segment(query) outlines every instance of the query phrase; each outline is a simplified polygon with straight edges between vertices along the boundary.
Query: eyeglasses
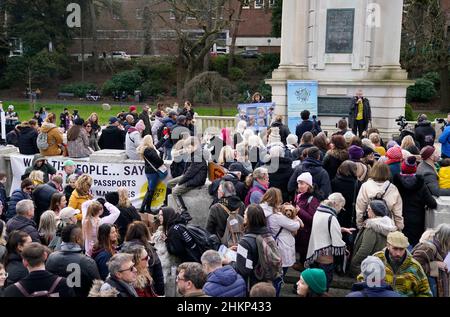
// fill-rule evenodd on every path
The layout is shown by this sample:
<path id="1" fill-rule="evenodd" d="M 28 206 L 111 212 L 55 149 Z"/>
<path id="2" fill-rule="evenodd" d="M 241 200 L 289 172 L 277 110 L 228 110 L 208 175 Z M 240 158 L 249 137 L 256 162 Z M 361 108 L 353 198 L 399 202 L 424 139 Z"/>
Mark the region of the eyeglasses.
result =
<path id="1" fill-rule="evenodd" d="M 3 272 L 5 273 L 0 273 L 0 277 L 8 278 L 8 276 L 9 276 L 7 272 Z"/>
<path id="2" fill-rule="evenodd" d="M 176 282 L 181 281 L 179 280 L 185 281 L 185 279 L 180 277 L 179 276 L 178 274 L 176 277 Z"/>
<path id="3" fill-rule="evenodd" d="M 139 259 L 142 261 L 146 261 L 146 263 L 149 259 L 149 256 L 147 255 L 146 257 Z"/>
<path id="4" fill-rule="evenodd" d="M 133 272 L 135 270 L 136 270 L 134 263 L 130 268 L 118 271 L 119 272 L 121 273 L 124 272 L 128 271 Z"/>

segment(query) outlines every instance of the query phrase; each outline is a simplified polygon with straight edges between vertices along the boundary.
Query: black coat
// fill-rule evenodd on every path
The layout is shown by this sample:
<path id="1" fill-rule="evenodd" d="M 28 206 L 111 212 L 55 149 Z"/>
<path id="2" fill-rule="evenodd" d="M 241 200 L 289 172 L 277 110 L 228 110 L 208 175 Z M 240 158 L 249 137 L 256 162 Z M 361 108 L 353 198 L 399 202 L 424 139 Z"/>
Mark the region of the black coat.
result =
<path id="1" fill-rule="evenodd" d="M 123 282 L 118 281 L 115 277 L 114 277 L 111 276 L 107 278 L 105 282 L 118 291 L 120 293 L 116 296 L 119 297 L 138 297 L 137 294 L 134 294 L 122 284 Z M 132 286 L 129 287 L 132 288 Z"/>
<path id="2" fill-rule="evenodd" d="M 248 191 L 244 183 L 239 180 L 234 174 L 230 173 L 226 175 L 223 178 L 215 180 L 211 183 L 208 190 L 209 190 L 209 194 L 214 197 L 212 205 L 217 203 L 219 199 L 217 195 L 219 186 L 222 181 L 228 181 L 232 182 L 234 186 L 236 191 L 236 195 L 238 196 L 241 201 L 244 201 Z"/>
<path id="3" fill-rule="evenodd" d="M 299 147 L 292 152 L 292 159 L 293 161 L 298 160 L 300 160 L 305 150 L 314 146 L 313 144 L 301 144 Z M 324 156 L 321 150 L 320 153 L 320 160 L 322 161 L 324 157 Z"/>
<path id="4" fill-rule="evenodd" d="M 49 210 L 52 195 L 58 192 L 55 188 L 47 184 L 41 184 L 36 187 L 32 194 L 32 197 L 36 207 L 35 210 L 35 214 L 34 219 L 37 224 L 39 223 L 42 213 L 48 210 Z"/>
<path id="5" fill-rule="evenodd" d="M 7 264 L 5 269 L 8 274 L 8 277 L 6 281 L 5 286 L 7 286 L 15 283 L 24 278 L 29 274 L 28 270 L 24 267 L 22 260 L 22 257 L 17 253 L 9 253 L 6 260 Z"/>
<path id="6" fill-rule="evenodd" d="M 207 177 L 208 171 L 207 164 L 203 156 L 198 153 L 194 153 L 191 157 L 191 161 L 186 164 L 183 174 L 183 176 L 178 184 L 179 185 L 184 185 L 189 188 L 199 187 L 204 185 Z"/>
<path id="7" fill-rule="evenodd" d="M 323 165 L 324 169 L 328 172 L 330 179 L 332 179 L 336 176 L 337 172 L 337 171 L 340 166 L 344 161 L 349 159 L 349 156 L 347 151 L 346 150 L 340 151 L 336 151 L 330 150 L 332 151 L 328 151 L 323 160 Z"/>
<path id="8" fill-rule="evenodd" d="M 98 144 L 101 149 L 111 149 L 124 150 L 125 148 L 125 141 L 126 131 L 122 130 L 115 126 L 111 126 L 111 125 L 102 130 L 102 131 L 101 135 L 99 139 Z"/>
<path id="9" fill-rule="evenodd" d="M 355 177 L 336 175 L 336 177 L 332 180 L 331 184 L 332 188 L 332 193 L 337 192 L 341 193 L 344 197 L 346 201 L 345 207 L 345 211 L 341 211 L 338 215 L 338 220 L 341 226 L 345 228 L 356 228 L 356 212 L 355 208 L 356 204 L 356 199 L 358 195 L 362 183 Z"/>
<path id="10" fill-rule="evenodd" d="M 358 98 L 356 97 L 355 96 L 352 100 L 350 107 L 349 118 L 349 128 L 353 128 L 356 121 L 356 119 L 358 111 L 358 102 L 357 104 Z M 363 119 L 365 123 L 365 129 L 367 129 L 369 121 L 372 120 L 370 103 L 368 99 L 363 97 Z"/>
<path id="11" fill-rule="evenodd" d="M 145 169 L 145 173 L 148 174 L 153 174 L 158 172 L 154 168 L 158 169 L 160 167 L 164 164 L 164 162 L 159 156 L 155 149 L 148 148 L 143 152 L 145 159 L 144 158 Z M 153 166 L 153 167 L 148 163 L 150 162 Z"/>
<path id="12" fill-rule="evenodd" d="M 206 226 L 206 230 L 212 234 L 216 234 L 221 240 L 225 232 L 227 223 L 228 215 L 227 211 L 219 204 L 214 204 L 210 209 L 208 217 Z M 225 205 L 230 211 L 234 211 L 239 209 L 239 214 L 243 217 L 245 210 L 245 205 L 240 198 L 236 196 L 233 196 L 228 198 L 223 198 L 221 204 Z"/>
<path id="13" fill-rule="evenodd" d="M 424 121 L 417 124 L 416 124 L 414 132 L 415 134 L 415 140 L 419 145 L 420 149 L 421 149 L 426 146 L 431 145 L 429 146 L 434 146 L 436 136 L 436 132 L 429 121 Z"/>
<path id="14" fill-rule="evenodd" d="M 290 132 L 289 128 L 287 126 L 280 122 L 276 122 L 272 123 L 271 127 L 278 127 L 279 129 L 281 140 L 281 141 L 285 146 L 286 144 L 286 139 Z"/>
<path id="15" fill-rule="evenodd" d="M 150 119 L 148 114 L 149 113 L 144 111 L 140 114 L 139 115 L 139 119 L 143 121 L 145 125 L 145 128 L 143 132 L 143 136 L 150 135 L 151 135 L 151 124 Z"/>
<path id="16" fill-rule="evenodd" d="M 29 294 L 39 291 L 48 291 L 59 276 L 54 275 L 45 270 L 43 271 L 38 271 L 32 272 L 25 278 L 20 281 L 21 284 Z M 59 297 L 75 297 L 75 294 L 72 288 L 68 286 L 65 277 L 59 283 L 54 292 L 55 293 L 59 293 Z M 4 296 L 7 297 L 24 297 L 22 293 L 18 289 L 15 285 L 11 285 L 5 289 Z"/>
<path id="17" fill-rule="evenodd" d="M 402 214 L 404 218 L 404 227 L 403 232 L 408 238 L 410 244 L 414 246 L 418 243 L 424 231 L 425 225 L 425 205 L 432 209 L 436 208 L 437 204 L 427 187 L 422 176 L 418 175 L 413 176 L 396 174 L 394 177 L 394 184 L 398 189 L 403 202 L 403 207 Z"/>
<path id="18" fill-rule="evenodd" d="M 313 128 L 314 125 L 312 121 L 308 120 L 305 120 L 296 126 L 296 134 L 298 138 L 299 143 L 300 142 L 302 137 L 305 132 L 310 132 Z"/>
<path id="19" fill-rule="evenodd" d="M 28 127 L 24 127 L 20 128 L 20 132 L 18 140 L 18 145 L 19 151 L 21 154 L 28 155 L 32 155 L 36 154 L 40 152 L 37 146 L 37 141 L 38 133 L 34 128 L 30 127 L 26 126 Z"/>
<path id="20" fill-rule="evenodd" d="M 39 234 L 37 228 L 36 223 L 32 220 L 19 215 L 16 215 L 7 222 L 6 234 L 7 233 L 8 234 L 15 230 L 19 230 L 29 234 L 33 242 L 41 242 Z"/>
<path id="21" fill-rule="evenodd" d="M 127 231 L 128 225 L 134 221 L 141 221 L 141 218 L 135 207 L 132 204 L 130 207 L 126 208 L 127 207 L 123 207 L 115 206 L 120 210 L 120 214 L 115 223 L 117 225 L 121 241 L 122 240 L 123 241 Z"/>
<path id="22" fill-rule="evenodd" d="M 61 251 L 57 251 L 50 254 L 46 262 L 46 269 L 50 272 L 56 275 L 67 278 L 73 271 L 68 269 L 70 264 L 74 264 L 79 265 L 81 274 L 80 287 L 72 287 L 77 297 L 87 297 L 92 286 L 94 280 L 101 278 L 95 261 L 91 258 L 83 254 L 80 246 L 75 244 L 61 244 Z"/>
<path id="23" fill-rule="evenodd" d="M 283 201 L 285 202 L 289 201 L 288 184 L 289 180 L 292 175 L 293 171 L 292 166 L 292 160 L 289 158 L 280 157 L 278 163 L 278 169 L 272 173 L 270 166 L 270 162 L 268 162 L 266 167 L 269 169 L 269 179 L 270 187 L 274 187 L 280 189 L 282 193 Z"/>
<path id="24" fill-rule="evenodd" d="M 185 226 L 188 222 L 184 214 L 178 214 L 176 219 L 170 224 L 166 235 L 167 237 L 165 242 L 169 253 L 179 258 L 181 263 L 186 262 L 199 262 L 202 254 L 200 249 L 195 246 L 195 242 L 186 230 Z"/>
<path id="25" fill-rule="evenodd" d="M 319 200 L 323 200 L 327 198 L 331 193 L 331 185 L 330 180 L 328 174 L 324 168 L 322 162 L 309 157 L 308 156 L 300 165 L 295 168 L 293 173 L 290 179 L 289 178 L 288 189 L 289 193 L 294 194 L 297 188 L 297 177 L 303 173 L 307 172 L 311 173 L 313 180 L 313 184 L 318 186 L 318 191 L 317 195 Z"/>
<path id="26" fill-rule="evenodd" d="M 26 199 L 32 199 L 30 195 L 29 194 L 24 192 L 20 189 L 16 189 L 12 194 L 9 201 L 8 202 L 8 210 L 3 212 L 6 212 L 6 221 L 7 221 L 12 218 L 16 215 L 16 204 L 20 201 Z"/>

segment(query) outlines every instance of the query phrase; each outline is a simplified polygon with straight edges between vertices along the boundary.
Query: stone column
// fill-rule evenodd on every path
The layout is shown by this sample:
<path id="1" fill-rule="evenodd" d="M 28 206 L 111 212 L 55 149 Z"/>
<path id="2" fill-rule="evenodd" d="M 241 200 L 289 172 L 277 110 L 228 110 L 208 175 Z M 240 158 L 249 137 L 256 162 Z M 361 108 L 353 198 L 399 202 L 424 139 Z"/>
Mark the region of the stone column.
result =
<path id="1" fill-rule="evenodd" d="M 388 1 L 382 0 L 378 0 L 374 2 L 379 6 L 381 19 L 381 24 L 379 28 L 375 28 L 375 35 L 373 43 L 372 58 L 372 66 L 376 67 L 400 69 L 400 56 L 401 40 L 402 24 L 403 4 L 403 0 L 394 0 Z"/>
<path id="2" fill-rule="evenodd" d="M 294 41 L 295 36 L 292 36 L 296 33 L 294 25 L 295 25 L 296 16 L 297 0 L 284 0 L 283 3 L 282 24 L 281 49 L 280 62 L 280 66 L 290 66 L 295 64 L 294 58 L 296 49 L 295 44 L 298 41 Z"/>
<path id="3" fill-rule="evenodd" d="M 295 56 L 294 60 L 296 66 L 307 69 L 308 47 L 308 30 L 309 8 L 309 0 L 296 0 L 295 22 L 294 26 L 295 34 L 294 40 L 295 48 Z"/>

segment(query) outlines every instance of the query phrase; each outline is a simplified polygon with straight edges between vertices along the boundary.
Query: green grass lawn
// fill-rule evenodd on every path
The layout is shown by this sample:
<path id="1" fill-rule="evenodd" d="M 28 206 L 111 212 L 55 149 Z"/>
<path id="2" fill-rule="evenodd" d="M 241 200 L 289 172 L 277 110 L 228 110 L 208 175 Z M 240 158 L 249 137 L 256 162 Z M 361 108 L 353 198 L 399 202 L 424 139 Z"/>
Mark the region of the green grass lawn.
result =
<path id="1" fill-rule="evenodd" d="M 74 109 L 77 109 L 83 119 L 87 119 L 91 113 L 96 112 L 98 115 L 101 124 L 106 124 L 111 116 L 115 116 L 123 110 L 128 111 L 130 105 L 111 105 L 112 109 L 108 111 L 103 110 L 101 104 L 69 104 L 37 103 L 35 107 L 36 111 L 40 109 L 40 107 L 46 107 L 47 111 L 55 113 L 57 116 L 57 121 L 59 124 L 59 114 L 63 112 L 64 108 L 68 108 L 71 113 L 72 113 Z M 20 121 L 25 121 L 32 118 L 33 114 L 28 103 L 22 102 L 3 100 L 3 107 L 5 111 L 10 104 L 14 105 L 16 113 L 18 112 Z M 194 110 L 201 116 L 219 116 L 219 107 L 194 107 Z M 223 109 L 223 116 L 235 116 L 237 113 L 237 109 L 228 107 Z M 138 106 L 138 112 L 142 111 L 141 106 Z M 156 106 L 151 106 L 152 110 L 155 110 Z"/>
<path id="2" fill-rule="evenodd" d="M 414 119 L 416 120 L 419 115 L 424 113 L 425 114 L 429 117 L 428 118 L 429 121 L 433 121 L 437 118 L 442 118 L 446 119 L 448 114 L 447 113 L 429 112 L 421 112 L 415 111 L 414 114 Z"/>

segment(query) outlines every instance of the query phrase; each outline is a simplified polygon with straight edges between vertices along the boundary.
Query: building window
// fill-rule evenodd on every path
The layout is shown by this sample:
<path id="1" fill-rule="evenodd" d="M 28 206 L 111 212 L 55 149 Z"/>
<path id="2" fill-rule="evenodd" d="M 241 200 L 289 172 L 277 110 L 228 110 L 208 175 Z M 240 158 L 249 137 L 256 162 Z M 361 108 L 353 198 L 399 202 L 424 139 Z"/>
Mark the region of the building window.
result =
<path id="1" fill-rule="evenodd" d="M 174 20 L 175 20 L 175 14 L 173 9 L 172 8 L 169 12 L 169 19 Z"/>
<path id="2" fill-rule="evenodd" d="M 139 19 L 137 20 L 143 19 L 143 9 L 136 9 L 136 19 Z"/>
<path id="3" fill-rule="evenodd" d="M 120 18 L 119 14 L 113 10 L 111 10 L 112 19 L 117 20 L 121 19 Z"/>
<path id="4" fill-rule="evenodd" d="M 275 3 L 275 0 L 269 0 L 269 8 L 270 8 L 274 7 Z"/>
<path id="5" fill-rule="evenodd" d="M 243 3 L 243 9 L 249 9 L 250 7 L 250 0 L 245 0 Z"/>
<path id="6" fill-rule="evenodd" d="M 264 7 L 264 0 L 255 0 L 255 9 L 260 9 Z"/>

